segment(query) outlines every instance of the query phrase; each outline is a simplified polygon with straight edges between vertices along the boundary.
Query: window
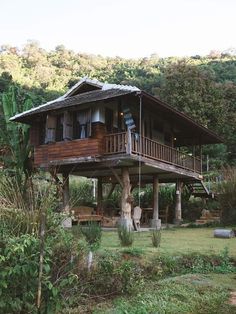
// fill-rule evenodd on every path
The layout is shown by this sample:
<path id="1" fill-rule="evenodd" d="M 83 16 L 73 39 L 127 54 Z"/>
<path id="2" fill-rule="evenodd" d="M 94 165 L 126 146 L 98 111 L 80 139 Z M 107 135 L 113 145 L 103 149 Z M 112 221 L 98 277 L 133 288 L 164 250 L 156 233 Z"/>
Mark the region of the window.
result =
<path id="1" fill-rule="evenodd" d="M 73 120 L 72 113 L 67 111 L 64 113 L 63 128 L 63 139 L 66 140 L 72 140 L 73 136 Z"/>
<path id="2" fill-rule="evenodd" d="M 105 108 L 105 123 L 107 131 L 107 132 L 111 133 L 113 130 L 113 125 L 114 121 L 113 121 L 114 119 L 113 114 L 113 110 L 108 108 Z"/>
<path id="3" fill-rule="evenodd" d="M 49 114 L 48 113 L 46 120 L 45 144 L 53 142 L 55 142 L 56 138 L 56 127 L 57 121 L 56 117 Z"/>
<path id="4" fill-rule="evenodd" d="M 63 141 L 63 128 L 64 120 L 64 116 L 62 113 L 60 116 L 59 114 L 56 118 L 56 141 Z"/>
<path id="5" fill-rule="evenodd" d="M 91 136 L 91 112 L 92 111 L 89 109 L 84 110 L 76 111 L 73 117 L 73 138 L 76 139 L 82 139 L 87 138 Z"/>

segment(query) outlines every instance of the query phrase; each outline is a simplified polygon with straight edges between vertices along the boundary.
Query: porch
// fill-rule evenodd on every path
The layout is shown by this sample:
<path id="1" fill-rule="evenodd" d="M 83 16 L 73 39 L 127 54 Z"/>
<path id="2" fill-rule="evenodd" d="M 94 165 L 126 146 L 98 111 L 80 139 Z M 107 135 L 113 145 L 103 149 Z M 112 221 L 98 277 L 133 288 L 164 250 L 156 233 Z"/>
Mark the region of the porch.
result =
<path id="1" fill-rule="evenodd" d="M 183 153 L 176 149 L 153 140 L 147 137 L 141 136 L 137 133 L 128 131 L 126 132 L 116 133 L 105 135 L 105 148 L 104 155 L 126 154 L 139 156 L 173 165 L 188 170 L 201 174 L 202 170 L 202 162 L 201 158 Z"/>

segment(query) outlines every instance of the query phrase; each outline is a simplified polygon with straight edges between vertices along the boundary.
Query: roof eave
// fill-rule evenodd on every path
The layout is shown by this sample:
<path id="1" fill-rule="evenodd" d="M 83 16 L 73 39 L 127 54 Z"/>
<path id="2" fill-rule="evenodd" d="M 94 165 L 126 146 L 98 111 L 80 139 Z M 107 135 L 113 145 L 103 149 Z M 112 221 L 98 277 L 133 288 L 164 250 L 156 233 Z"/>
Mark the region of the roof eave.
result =
<path id="1" fill-rule="evenodd" d="M 145 97 L 146 97 L 162 106 L 171 111 L 175 114 L 191 124 L 196 127 L 204 133 L 206 133 L 211 137 L 212 137 L 214 143 L 223 143 L 224 141 L 222 138 L 212 131 L 202 125 L 198 123 L 193 119 L 187 115 L 174 108 L 165 102 L 156 97 L 155 97 L 144 91 L 142 91 L 141 94 L 142 95 Z"/>

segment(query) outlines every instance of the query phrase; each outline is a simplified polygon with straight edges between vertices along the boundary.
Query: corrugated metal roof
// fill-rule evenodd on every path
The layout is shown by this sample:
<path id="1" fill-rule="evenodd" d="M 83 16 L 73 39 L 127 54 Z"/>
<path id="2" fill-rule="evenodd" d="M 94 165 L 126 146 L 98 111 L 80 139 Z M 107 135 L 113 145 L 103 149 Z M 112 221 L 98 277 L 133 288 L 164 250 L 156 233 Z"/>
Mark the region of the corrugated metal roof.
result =
<path id="1" fill-rule="evenodd" d="M 134 91 L 119 89 L 110 89 L 106 90 L 97 90 L 84 93 L 76 95 L 71 97 L 65 98 L 61 97 L 55 100 L 31 109 L 22 113 L 16 115 L 9 119 L 12 121 L 16 121 L 23 122 L 27 117 L 57 109 L 66 108 L 68 107 L 77 105 L 82 104 L 109 99 L 121 96 L 128 94 L 134 93 Z"/>
<path id="2" fill-rule="evenodd" d="M 61 108 L 61 107 L 65 107 L 76 104 L 80 104 L 119 96 L 132 92 L 140 92 L 140 89 L 134 86 L 126 85 L 115 84 L 103 83 L 95 79 L 89 79 L 88 77 L 84 77 L 62 96 L 54 100 L 33 108 L 29 110 L 22 113 L 16 115 L 10 118 L 11 121 L 20 121 L 20 119 L 25 117 L 39 113 Z M 99 91 L 93 91 L 73 96 L 72 96 L 80 87 L 80 86 L 86 83 L 93 86 L 99 87 Z"/>
<path id="3" fill-rule="evenodd" d="M 130 91 L 140 91 L 140 89 L 135 86 L 128 85 L 116 84 L 104 83 L 99 81 L 95 79 L 91 79 L 87 77 L 84 77 L 62 96 L 62 98 L 65 98 L 73 94 L 82 84 L 86 83 L 93 86 L 100 88 L 102 90 L 114 89 L 118 89 Z"/>

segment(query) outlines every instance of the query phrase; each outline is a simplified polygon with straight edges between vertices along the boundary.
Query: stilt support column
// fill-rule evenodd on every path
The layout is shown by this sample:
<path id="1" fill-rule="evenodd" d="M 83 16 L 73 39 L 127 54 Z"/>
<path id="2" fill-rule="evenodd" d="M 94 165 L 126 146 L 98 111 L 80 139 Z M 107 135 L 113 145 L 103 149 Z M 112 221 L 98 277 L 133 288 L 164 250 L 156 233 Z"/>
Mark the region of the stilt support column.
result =
<path id="1" fill-rule="evenodd" d="M 97 209 L 99 214 L 102 214 L 103 212 L 103 194 L 102 179 L 100 178 L 98 178 L 97 185 Z"/>
<path id="2" fill-rule="evenodd" d="M 130 202 L 131 197 L 130 192 L 131 194 L 131 187 L 129 174 L 129 170 L 127 167 L 123 167 L 125 168 L 122 168 L 122 186 L 121 205 L 121 215 L 120 224 L 124 226 L 129 229 L 132 229 L 133 227 L 131 215 L 131 200 Z"/>
<path id="3" fill-rule="evenodd" d="M 155 175 L 153 179 L 153 218 L 151 221 L 151 228 L 160 229 L 161 227 L 161 221 L 159 218 L 159 180 L 157 176 Z"/>
<path id="4" fill-rule="evenodd" d="M 177 225 L 182 223 L 182 211 L 181 198 L 183 183 L 178 180 L 176 183 L 176 196 L 175 211 L 175 215 L 174 224 L 178 224 Z"/>

